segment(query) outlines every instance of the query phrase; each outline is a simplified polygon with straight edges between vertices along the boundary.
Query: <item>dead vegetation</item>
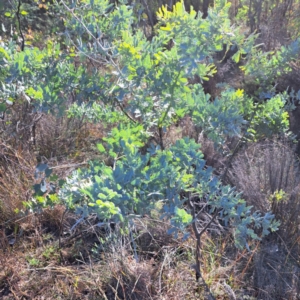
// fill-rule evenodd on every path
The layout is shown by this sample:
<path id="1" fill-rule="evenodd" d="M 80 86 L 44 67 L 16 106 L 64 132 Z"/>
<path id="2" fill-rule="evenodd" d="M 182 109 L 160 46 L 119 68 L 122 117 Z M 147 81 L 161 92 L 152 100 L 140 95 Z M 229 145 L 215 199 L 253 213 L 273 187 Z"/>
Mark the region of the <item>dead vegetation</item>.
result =
<path id="1" fill-rule="evenodd" d="M 253 266 L 254 276 L 254 285 L 257 290 L 257 295 L 258 299 L 296 299 L 300 291 L 299 279 L 300 273 L 298 258 L 300 254 L 299 233 L 299 182 L 300 184 L 299 162 L 289 142 L 282 140 L 267 140 L 253 145 L 237 156 L 229 173 L 230 180 L 238 189 L 242 191 L 245 198 L 250 205 L 253 205 L 253 209 L 263 211 L 272 210 L 276 217 L 281 223 L 279 230 L 271 235 L 263 241 L 254 256 Z"/>
<path id="2" fill-rule="evenodd" d="M 34 169 L 36 165 L 36 158 L 29 150 L 23 149 L 21 145 L 16 148 L 4 142 L 0 142 L 0 218 L 1 222 L 9 221 L 15 218 L 15 210 L 23 207 L 22 202 L 29 200 L 32 194 L 31 191 L 34 180 Z"/>
<path id="3" fill-rule="evenodd" d="M 132 242 L 129 237 L 120 237 L 111 239 L 109 243 L 104 242 L 103 236 L 109 238 L 109 233 L 85 224 L 80 225 L 77 230 L 78 236 L 73 239 L 70 235 L 62 239 L 62 247 L 58 248 L 58 241 L 52 231 L 47 232 L 46 228 L 41 225 L 38 229 L 38 233 L 27 231 L 27 235 L 12 245 L 7 245 L 1 248 L 0 256 L 2 267 L 0 277 L 0 294 L 2 299 L 51 299 L 55 298 L 68 299 L 181 299 L 205 299 L 204 287 L 195 283 L 193 265 L 195 251 L 193 238 L 184 242 L 172 239 L 165 231 L 167 224 L 147 218 L 136 223 L 135 236 L 134 241 L 138 249 L 138 260 L 135 259 Z M 248 267 L 246 263 L 250 256 L 246 251 L 241 253 L 237 251 L 233 252 L 228 247 L 232 242 L 229 234 L 225 239 L 221 237 L 215 242 L 207 235 L 204 242 L 203 253 L 203 269 L 205 278 L 210 285 L 217 299 L 233 299 L 241 280 L 240 271 L 247 272 Z M 68 228 L 71 216 L 66 216 L 64 224 L 64 231 Z M 93 238 L 94 248 L 90 245 Z M 231 257 L 227 258 L 228 250 Z"/>
<path id="4" fill-rule="evenodd" d="M 89 139 L 97 139 L 105 134 L 105 130 L 89 123 L 81 127 L 77 121 L 64 119 L 58 120 L 50 116 L 43 116 L 36 128 L 36 148 L 39 144 L 41 148 L 37 153 L 27 141 L 20 142 L 18 147 L 13 146 L 6 139 L 1 142 L 0 189 L 1 210 L 0 237 L 0 257 L 2 268 L 0 276 L 0 294 L 3 299 L 103 299 L 208 299 L 203 285 L 195 283 L 194 272 L 195 242 L 193 237 L 187 241 L 175 240 L 166 234 L 167 224 L 153 216 L 136 220 L 133 231 L 134 243 L 129 235 L 122 236 L 116 231 L 97 228 L 94 216 L 85 220 L 72 229 L 79 217 L 66 211 L 64 205 L 57 205 L 52 209 L 44 209 L 41 214 L 33 213 L 23 215 L 16 212 L 22 210 L 22 203 L 31 199 L 35 168 L 38 161 L 46 162 L 53 167 L 60 178 L 64 178 L 74 169 L 73 165 L 83 163 L 94 154 Z M 281 229 L 262 242 L 250 245 L 252 252 L 235 250 L 231 232 L 224 231 L 221 236 L 209 232 L 203 237 L 202 262 L 203 277 L 216 299 L 296 299 L 299 289 L 299 222 L 298 218 L 299 180 L 299 165 L 290 143 L 277 139 L 254 144 L 240 151 L 233 161 L 228 173 L 231 184 L 242 190 L 249 205 L 265 211 L 271 208 L 282 223 Z M 169 144 L 183 136 L 193 137 L 201 143 L 207 164 L 215 167 L 219 173 L 225 168 L 226 160 L 214 147 L 213 143 L 197 133 L 196 129 L 190 119 L 186 117 L 168 131 L 165 137 Z M 67 155 L 66 140 L 70 147 Z M 50 149 L 57 149 L 55 153 Z M 226 147 L 231 147 L 230 142 Z"/>
<path id="5" fill-rule="evenodd" d="M 22 213 L 24 201 L 30 201 L 33 193 L 32 187 L 35 182 L 34 173 L 37 163 L 41 162 L 49 164 L 60 178 L 64 178 L 77 167 L 95 156 L 94 145 L 110 131 L 100 123 L 93 124 L 77 118 L 57 117 L 35 111 L 28 102 L 15 102 L 10 115 L 4 115 L 0 123 L 0 299 L 80 299 L 129 300 L 208 299 L 203 286 L 194 281 L 195 240 L 193 236 L 187 241 L 176 240 L 166 234 L 168 224 L 154 216 L 137 219 L 131 235 L 121 235 L 117 228 L 103 229 L 96 226 L 96 219 L 92 216 L 76 225 L 79 218 L 60 204 L 43 210 L 39 213 L 33 212 Z M 271 209 L 281 223 L 280 230 L 262 241 L 250 244 L 251 251 L 235 249 L 231 231 L 224 230 L 221 235 L 210 233 L 204 234 L 202 242 L 202 267 L 203 277 L 216 299 L 282 299 L 295 300 L 300 298 L 300 228 L 299 219 L 300 209 L 299 200 L 300 176 L 299 159 L 295 154 L 293 144 L 276 138 L 255 143 L 241 149 L 230 166 L 226 180 L 242 192 L 249 205 L 253 205 L 253 210 L 267 211 Z M 216 150 L 213 143 L 200 133 L 200 129 L 195 127 L 190 117 L 186 116 L 166 130 L 164 138 L 166 148 L 182 137 L 191 137 L 200 143 L 208 166 L 213 166 L 219 175 L 224 169 L 228 158 Z M 277 21 L 286 8 L 281 5 L 259 25 L 264 50 L 273 50 L 290 40 L 289 30 L 299 31 L 298 21 L 299 5 L 295 5 L 293 12 L 281 27 Z M 221 61 L 223 54 L 217 65 L 218 73 L 204 84 L 206 92 L 214 98 L 220 94 L 219 83 L 223 82 L 237 89 L 242 88 L 250 95 L 257 86 L 246 86 L 241 71 L 231 60 Z M 277 90 L 282 91 L 299 87 L 299 62 L 294 62 L 288 75 L 278 79 Z M 290 113 L 291 129 L 299 137 L 299 109 Z M 232 147 L 229 140 L 224 147 L 230 151 Z M 160 5 L 163 1 L 156 1 L 154 6 Z M 230 1 L 237 7 L 239 1 Z"/>

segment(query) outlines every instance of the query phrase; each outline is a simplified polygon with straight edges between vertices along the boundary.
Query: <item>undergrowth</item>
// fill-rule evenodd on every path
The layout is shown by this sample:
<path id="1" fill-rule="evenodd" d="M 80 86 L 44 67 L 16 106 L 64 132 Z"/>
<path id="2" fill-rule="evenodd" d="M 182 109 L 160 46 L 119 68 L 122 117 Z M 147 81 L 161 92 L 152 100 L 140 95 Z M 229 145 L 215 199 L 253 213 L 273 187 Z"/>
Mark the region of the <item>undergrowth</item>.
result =
<path id="1" fill-rule="evenodd" d="M 160 8 L 166 1 L 129 1 L 130 8 L 121 1 L 10 1 L 0 4 L 0 14 L 5 16 L 0 33 L 0 299 L 134 299 L 138 300 L 225 299 L 280 299 L 297 300 L 300 292 L 299 156 L 299 49 L 299 1 L 255 1 L 256 6 L 251 6 L 252 1 L 221 1 L 202 1 L 203 15 L 191 8 L 191 4 L 201 10 L 199 1 L 168 1 L 168 6 Z M 257 212 L 272 213 L 280 225 L 277 231 L 270 233 L 267 227 L 259 228 L 261 217 Z M 247 249 L 235 248 L 237 235 L 253 237 L 246 243 Z M 220 196 L 227 188 L 231 197 Z M 239 231 L 230 226 L 244 224 Z M 40 29 L 42 24 L 49 24 L 48 28 Z M 120 205 L 121 195 L 126 205 Z M 255 13 L 263 9 L 265 14 Z"/>

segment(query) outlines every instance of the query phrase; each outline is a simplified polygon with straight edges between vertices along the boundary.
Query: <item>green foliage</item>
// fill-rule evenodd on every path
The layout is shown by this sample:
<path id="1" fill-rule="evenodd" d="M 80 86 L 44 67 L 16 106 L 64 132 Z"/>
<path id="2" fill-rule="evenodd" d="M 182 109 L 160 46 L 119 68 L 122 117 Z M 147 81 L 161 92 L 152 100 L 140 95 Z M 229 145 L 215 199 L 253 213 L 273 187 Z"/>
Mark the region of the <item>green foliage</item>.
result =
<path id="1" fill-rule="evenodd" d="M 164 150 L 163 132 L 176 121 L 188 114 L 193 122 L 217 144 L 221 146 L 228 137 L 255 139 L 286 131 L 288 126 L 288 116 L 285 110 L 285 95 L 273 95 L 263 102 L 249 96 L 242 90 L 226 89 L 214 99 L 204 92 L 203 83 L 211 78 L 216 72 L 214 54 L 226 47 L 227 52 L 233 45 L 237 50 L 232 59 L 237 64 L 247 55 L 242 71 L 251 76 L 262 86 L 257 96 L 270 91 L 272 77 L 289 71 L 289 62 L 296 57 L 299 46 L 297 42 L 274 53 L 263 53 L 254 46 L 256 35 L 245 36 L 238 27 L 231 25 L 228 15 L 230 4 L 223 0 L 215 1 L 214 8 L 209 10 L 208 17 L 204 19 L 192 9 L 187 12 L 183 1 L 177 2 L 170 11 L 165 5 L 158 10 L 154 37 L 150 40 L 137 25 L 138 20 L 130 6 L 120 3 L 117 7 L 106 0 L 82 0 L 60 5 L 64 12 L 64 42 L 48 38 L 42 47 L 25 47 L 24 51 L 19 51 L 15 44 L 7 41 L 1 44 L 0 53 L 2 88 L 0 92 L 0 110 L 4 111 L 17 101 L 28 101 L 36 111 L 61 115 L 67 111 L 68 115 L 116 126 L 97 148 L 103 153 L 107 150 L 111 165 L 93 161 L 88 169 L 80 169 L 74 172 L 60 191 L 59 196 L 69 209 L 75 209 L 83 218 L 93 213 L 107 222 L 111 219 L 128 222 L 130 218 L 147 213 L 157 208 L 157 202 L 162 204 L 161 215 L 171 221 L 170 234 L 182 230 L 194 220 L 185 204 L 188 200 L 183 195 L 188 192 L 206 198 L 212 213 L 216 212 L 226 223 L 234 225 L 237 246 L 245 245 L 247 237 L 258 238 L 253 229 L 261 227 L 263 236 L 278 226 L 269 213 L 264 216 L 254 213 L 233 189 L 223 185 L 213 174 L 213 169 L 206 168 L 199 145 L 192 140 L 182 139 Z M 39 172 L 45 173 L 36 187 L 35 200 L 40 207 L 57 202 L 56 194 L 48 194 L 47 166 L 38 166 Z M 152 145 L 144 154 L 149 136 L 159 137 L 160 148 Z M 197 85 L 191 83 L 192 78 L 199 78 Z"/>
<path id="2" fill-rule="evenodd" d="M 289 127 L 289 117 L 288 113 L 285 109 L 285 105 L 287 101 L 287 95 L 278 94 L 267 101 L 257 105 L 255 109 L 255 113 L 250 126 L 247 132 L 254 136 L 254 139 L 258 139 L 264 137 L 270 137 L 274 133 L 283 133 L 288 131 Z"/>
<path id="3" fill-rule="evenodd" d="M 231 90 L 226 91 L 214 101 L 204 94 L 201 84 L 188 84 L 192 77 L 197 75 L 202 83 L 217 71 L 213 62 L 214 53 L 223 49 L 224 44 L 236 46 L 238 50 L 233 59 L 238 62 L 241 56 L 247 54 L 247 63 L 244 67 L 245 72 L 260 78 L 255 72 L 267 71 L 261 77 L 272 78 L 274 68 L 278 63 L 281 69 L 288 69 L 289 55 L 292 60 L 297 52 L 297 43 L 276 53 L 270 62 L 269 56 L 254 49 L 255 34 L 245 38 L 238 29 L 231 26 L 228 17 L 229 5 L 220 1 L 216 2 L 214 10 L 210 10 L 208 18 L 204 19 L 194 11 L 186 12 L 183 2 L 178 2 L 171 12 L 163 6 L 157 13 L 159 22 L 156 26 L 156 34 L 150 42 L 141 30 L 135 28 L 135 17 L 127 5 L 119 5 L 116 9 L 107 1 L 84 1 L 66 10 L 65 27 L 66 42 L 62 46 L 48 39 L 44 49 L 26 48 L 24 52 L 18 52 L 13 44 L 5 45 L 1 48 L 4 78 L 1 99 L 7 99 L 1 105 L 3 111 L 5 105 L 25 99 L 35 106 L 36 110 L 62 115 L 66 109 L 66 102 L 72 97 L 75 104 L 68 109 L 69 116 L 83 116 L 87 119 L 96 121 L 101 120 L 108 124 L 125 123 L 127 118 L 138 120 L 147 132 L 154 132 L 168 127 L 175 121 L 187 114 L 191 115 L 195 123 L 217 143 L 222 144 L 227 136 L 240 136 L 246 129 L 245 125 L 252 117 L 249 108 L 254 109 L 253 100 L 238 100 L 245 97 L 235 96 L 235 91 Z M 276 105 L 276 111 L 284 108 L 277 100 Z M 269 114 L 268 119 L 274 118 L 269 109 L 264 112 Z M 282 120 L 277 122 L 287 123 L 286 116 L 282 115 Z M 255 123 L 264 123 L 265 114 L 261 119 Z M 83 64 L 74 65 L 79 59 Z M 261 61 L 258 70 L 257 60 Z M 89 72 L 85 72 L 88 63 Z M 270 66 L 263 69 L 262 65 Z"/>
<path id="4" fill-rule="evenodd" d="M 280 190 L 276 190 L 269 198 L 269 201 L 272 203 L 273 202 L 277 203 L 282 202 L 286 202 L 288 200 L 288 196 L 286 192 L 281 189 Z"/>
<path id="5" fill-rule="evenodd" d="M 24 207 L 26 211 L 35 212 L 40 212 L 44 208 L 52 208 L 56 205 L 61 203 L 61 201 L 56 193 L 56 189 L 62 186 L 65 180 L 59 180 L 57 175 L 52 174 L 52 169 L 46 164 L 40 164 L 36 167 L 35 174 L 35 179 L 36 183 L 33 187 L 34 191 L 33 198 L 29 201 L 23 202 Z"/>
<path id="6" fill-rule="evenodd" d="M 292 62 L 298 59 L 300 43 L 299 44 L 299 38 L 294 41 L 287 47 L 283 46 L 277 51 L 265 52 L 256 48 L 252 49 L 247 58 L 247 63 L 243 66 L 241 68 L 250 78 L 254 78 L 255 81 L 260 88 L 256 91 L 258 96 L 261 92 L 265 93 L 271 90 L 273 83 L 281 76 L 287 74 L 292 70 L 290 64 Z"/>
<path id="7" fill-rule="evenodd" d="M 128 139 L 123 139 L 116 134 L 115 138 L 107 139 L 109 149 L 114 148 L 117 138 L 121 151 L 117 159 L 114 155 L 115 162 L 112 167 L 99 162 L 91 162 L 89 169 L 81 169 L 74 172 L 60 191 L 59 196 L 69 208 L 76 209 L 77 213 L 84 217 L 94 213 L 104 222 L 117 221 L 128 223 L 131 218 L 138 217 L 159 209 L 156 203 L 162 203 L 160 213 L 162 218 L 170 219 L 170 228 L 169 233 L 178 234 L 178 230 L 184 230 L 186 226 L 196 221 L 188 212 L 185 205 L 187 198 L 182 196 L 184 192 L 190 192 L 201 197 L 207 197 L 207 204 L 211 206 L 211 211 L 218 211 L 218 215 L 223 219 L 226 224 L 232 223 L 236 229 L 235 234 L 237 246 L 242 247 L 247 244 L 247 237 L 259 238 L 252 228 L 262 228 L 262 236 L 267 235 L 270 230 L 276 230 L 278 223 L 274 222 L 273 215 L 269 214 L 262 216 L 257 213 L 251 214 L 251 207 L 247 207 L 245 203 L 231 187 L 222 185 L 218 179 L 214 176 L 212 168 L 206 168 L 200 149 L 200 145 L 189 139 L 179 140 L 167 150 L 161 150 L 152 146 L 144 155 L 139 152 L 137 146 Z"/>
<path id="8" fill-rule="evenodd" d="M 236 15 L 235 18 L 236 21 L 241 24 L 242 22 L 242 24 L 246 22 L 247 20 L 248 13 L 249 7 L 248 5 L 243 5 L 239 7 Z"/>
<path id="9" fill-rule="evenodd" d="M 31 267 L 39 267 L 41 265 L 41 261 L 38 259 L 34 257 L 27 257 L 26 259 Z"/>
<path id="10" fill-rule="evenodd" d="M 19 43 L 23 34 L 25 45 L 25 47 L 31 45 L 40 46 L 43 42 L 45 37 L 53 35 L 63 28 L 61 9 L 60 5 L 55 1 L 26 0 L 26 1 L 11 0 L 9 1 L 2 1 L 0 5 L 0 15 L 5 17 L 1 18 L 0 29 L 0 34 L 5 41 L 11 39 L 14 41 Z M 32 36 L 33 31 L 38 31 L 42 32 L 42 35 Z"/>
<path id="11" fill-rule="evenodd" d="M 130 124 L 126 126 L 120 125 L 112 129 L 112 131 L 109 137 L 103 139 L 108 145 L 109 151 L 109 155 L 113 157 L 114 159 L 118 159 L 118 153 L 122 153 L 124 146 L 131 147 L 136 147 L 137 149 L 143 147 L 149 135 L 144 130 L 142 125 L 138 124 L 135 126 Z"/>
<path id="12" fill-rule="evenodd" d="M 151 43 L 142 36 L 142 32 L 138 32 L 134 36 L 124 33 L 122 41 L 119 45 L 118 50 L 122 57 L 120 62 L 122 66 L 121 73 L 117 73 L 120 82 L 124 82 L 117 89 L 119 95 L 130 95 L 130 100 L 128 104 L 128 110 L 138 118 L 148 127 L 156 126 L 161 127 L 169 126 L 175 118 L 181 117 L 189 112 L 186 105 L 193 92 L 197 87 L 187 85 L 188 79 L 195 75 L 199 76 L 201 80 L 206 80 L 215 73 L 215 68 L 210 57 L 216 51 L 222 49 L 223 44 L 222 33 L 217 24 L 222 23 L 223 36 L 232 31 L 225 19 L 223 10 L 210 15 L 212 20 L 204 20 L 196 15 L 195 11 L 186 12 L 183 2 L 178 2 L 170 13 L 164 6 L 158 13 L 159 23 L 156 30 L 156 34 Z M 171 40 L 173 45 L 168 49 L 165 45 Z M 116 97 L 122 102 L 123 97 Z M 212 26 L 216 20 L 218 20 L 216 25 Z"/>
<path id="13" fill-rule="evenodd" d="M 5 81 L 2 84 L 2 88 L 0 92 L 0 98 L 9 100 L 11 103 L 24 98 L 33 105 L 37 111 L 48 112 L 61 115 L 65 113 L 66 103 L 72 93 L 78 92 L 76 100 L 80 103 L 98 98 L 101 93 L 101 82 L 104 82 L 104 78 L 95 85 L 91 80 L 91 76 L 85 76 L 85 69 L 81 66 L 75 68 L 74 59 L 62 51 L 59 44 L 49 40 L 45 48 L 41 50 L 37 48 L 27 48 L 22 52 L 17 51 L 13 52 L 11 48 L 15 50 L 14 44 L 9 44 L 10 48 L 4 46 L 2 52 L 6 59 L 3 59 L 4 71 L 6 75 Z M 81 90 L 81 86 L 85 87 L 84 93 Z M 11 51 L 10 57 L 7 50 Z M 9 60 L 5 57 L 9 56 Z"/>

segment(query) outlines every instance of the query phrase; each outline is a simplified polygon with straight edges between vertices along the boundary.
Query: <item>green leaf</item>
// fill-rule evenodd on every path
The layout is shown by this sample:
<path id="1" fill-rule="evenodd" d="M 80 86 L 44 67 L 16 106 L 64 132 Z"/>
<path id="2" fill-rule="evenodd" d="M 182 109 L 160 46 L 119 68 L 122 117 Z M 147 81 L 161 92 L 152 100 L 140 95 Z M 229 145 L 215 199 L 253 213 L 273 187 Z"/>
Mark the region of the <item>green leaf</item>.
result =
<path id="1" fill-rule="evenodd" d="M 105 194 L 101 193 L 99 193 L 98 196 L 99 199 L 102 200 L 102 201 L 107 199 L 107 196 Z"/>
<path id="2" fill-rule="evenodd" d="M 97 184 L 101 183 L 101 177 L 100 177 L 96 175 L 95 174 L 95 179 L 96 183 L 99 183 Z"/>
<path id="3" fill-rule="evenodd" d="M 100 153 L 104 153 L 106 151 L 103 145 L 101 144 L 97 144 L 97 148 Z"/>
<path id="4" fill-rule="evenodd" d="M 60 188 L 64 185 L 66 181 L 62 179 L 61 178 L 58 182 L 58 184 Z"/>
<path id="5" fill-rule="evenodd" d="M 22 12 L 21 10 L 21 14 L 25 16 L 26 15 L 29 13 L 23 10 Z"/>
<path id="6" fill-rule="evenodd" d="M 60 178 L 55 174 L 51 176 L 50 176 L 49 180 L 52 181 L 56 181 Z"/>
<path id="7" fill-rule="evenodd" d="M 7 17 L 11 17 L 11 13 L 9 12 L 5 12 L 4 16 L 5 15 Z"/>
<path id="8" fill-rule="evenodd" d="M 166 31 L 171 31 L 172 29 L 168 23 L 165 27 L 160 27 L 161 30 Z"/>
<path id="9" fill-rule="evenodd" d="M 4 103 L 0 103 L 0 112 L 5 112 L 6 108 L 6 105 Z"/>
<path id="10" fill-rule="evenodd" d="M 110 150 L 109 153 L 110 156 L 114 158 L 118 157 L 117 156 L 117 153 L 113 152 L 115 151 Z"/>

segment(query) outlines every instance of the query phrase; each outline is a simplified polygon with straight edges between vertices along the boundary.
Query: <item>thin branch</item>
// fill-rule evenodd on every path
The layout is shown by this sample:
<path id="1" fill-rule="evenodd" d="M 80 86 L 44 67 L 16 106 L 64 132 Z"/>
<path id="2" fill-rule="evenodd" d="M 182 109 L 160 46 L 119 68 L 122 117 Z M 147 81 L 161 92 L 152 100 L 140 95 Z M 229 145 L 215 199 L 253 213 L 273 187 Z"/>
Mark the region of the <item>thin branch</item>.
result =
<path id="1" fill-rule="evenodd" d="M 64 6 L 72 15 L 84 28 L 89 35 L 95 40 L 97 44 L 101 49 L 103 51 L 106 53 L 112 48 L 105 48 L 100 42 L 87 27 L 75 14 L 73 10 L 68 7 L 63 0 L 61 0 L 61 2 Z"/>
<path id="2" fill-rule="evenodd" d="M 219 177 L 222 182 L 226 177 L 230 166 L 234 158 L 237 154 L 241 147 L 242 142 L 243 142 L 247 132 L 250 127 L 255 115 L 258 110 L 258 105 L 257 105 L 254 110 L 250 119 L 248 123 L 249 124 L 245 129 L 242 135 L 238 141 L 235 147 L 233 152 L 230 157 L 227 163 L 224 171 L 222 175 Z"/>
<path id="3" fill-rule="evenodd" d="M 159 276 L 159 294 L 161 294 L 162 290 L 162 284 L 161 282 L 163 270 L 166 260 L 167 256 L 167 253 L 165 253 L 164 259 L 160 269 Z"/>
<path id="4" fill-rule="evenodd" d="M 141 275 L 140 273 L 137 279 L 131 292 L 133 294 L 135 291 L 136 286 L 141 276 Z"/>
<path id="5" fill-rule="evenodd" d="M 25 38 L 21 29 L 20 11 L 21 4 L 21 0 L 18 1 L 18 6 L 16 14 L 18 22 L 19 31 L 21 36 L 22 41 L 21 42 L 21 51 L 24 51 L 25 45 Z"/>
<path id="6" fill-rule="evenodd" d="M 117 104 L 120 108 L 122 112 L 126 115 L 126 117 L 130 119 L 130 121 L 134 122 L 132 123 L 137 123 L 136 120 L 133 119 L 124 109 L 121 103 L 116 99 L 115 100 Z"/>
<path id="7" fill-rule="evenodd" d="M 57 169 L 70 168 L 74 168 L 84 165 L 88 165 L 88 163 L 86 162 L 81 162 L 83 163 L 71 164 L 66 164 L 52 167 L 48 167 L 51 169 Z"/>
<path id="8" fill-rule="evenodd" d="M 217 217 L 219 210 L 218 212 L 217 208 L 214 214 L 211 219 L 201 231 L 200 230 L 199 237 L 200 237 L 202 236 L 204 232 L 205 232 L 215 219 Z"/>

